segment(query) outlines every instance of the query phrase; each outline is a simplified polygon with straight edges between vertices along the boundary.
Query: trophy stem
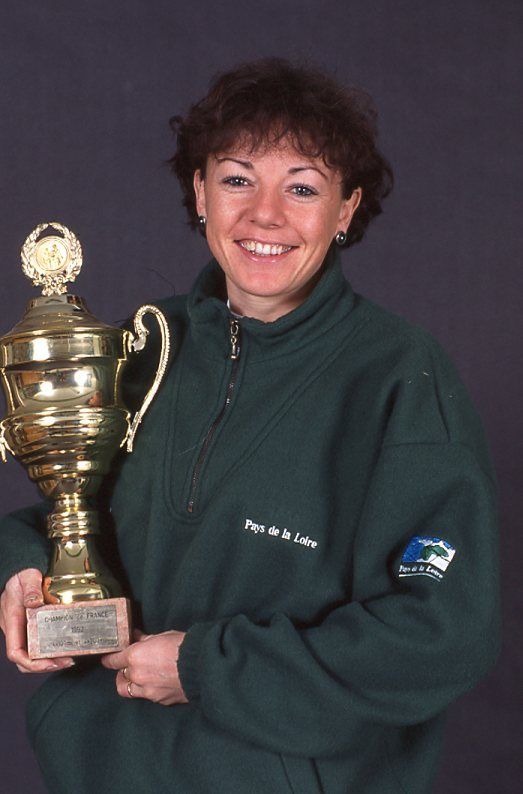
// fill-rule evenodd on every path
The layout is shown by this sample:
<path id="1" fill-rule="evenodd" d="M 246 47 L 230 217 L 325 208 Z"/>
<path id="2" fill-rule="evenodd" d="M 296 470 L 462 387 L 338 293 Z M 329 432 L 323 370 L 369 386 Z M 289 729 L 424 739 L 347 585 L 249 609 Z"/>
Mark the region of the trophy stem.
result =
<path id="1" fill-rule="evenodd" d="M 53 510 L 47 518 L 48 534 L 53 543 L 53 551 L 49 569 L 44 578 L 43 587 L 44 601 L 48 604 L 71 604 L 81 601 L 93 601 L 121 596 L 121 588 L 106 568 L 96 548 L 95 536 L 100 533 L 97 511 L 91 508 L 86 498 L 74 495 L 62 495 L 57 499 Z"/>
<path id="2" fill-rule="evenodd" d="M 56 498 L 53 510 L 47 518 L 48 534 L 50 538 L 64 537 L 74 534 L 99 534 L 98 512 L 92 508 L 86 497 L 75 494 L 62 494 Z"/>

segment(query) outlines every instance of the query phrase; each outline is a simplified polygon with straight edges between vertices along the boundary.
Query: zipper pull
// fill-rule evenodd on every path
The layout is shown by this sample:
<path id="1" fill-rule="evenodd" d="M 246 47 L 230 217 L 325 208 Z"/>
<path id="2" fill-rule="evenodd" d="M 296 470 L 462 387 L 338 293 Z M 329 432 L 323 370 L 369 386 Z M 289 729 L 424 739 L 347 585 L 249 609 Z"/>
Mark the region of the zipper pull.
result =
<path id="1" fill-rule="evenodd" d="M 230 360 L 238 360 L 240 353 L 240 345 L 239 341 L 240 331 L 240 326 L 238 321 L 236 318 L 232 318 L 229 320 L 230 324 L 230 339 L 231 347 Z"/>

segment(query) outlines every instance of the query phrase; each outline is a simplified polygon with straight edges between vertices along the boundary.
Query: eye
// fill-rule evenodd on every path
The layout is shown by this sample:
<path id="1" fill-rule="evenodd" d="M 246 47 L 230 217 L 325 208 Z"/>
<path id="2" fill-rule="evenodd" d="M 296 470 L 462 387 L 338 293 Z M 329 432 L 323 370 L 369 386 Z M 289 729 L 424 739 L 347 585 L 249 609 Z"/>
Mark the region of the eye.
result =
<path id="1" fill-rule="evenodd" d="M 303 197 L 309 197 L 315 195 L 317 195 L 317 191 L 313 188 L 307 185 L 299 184 L 301 185 L 296 185 L 291 188 L 294 191 L 301 191 L 294 194 Z"/>
<path id="2" fill-rule="evenodd" d="M 245 186 L 249 182 L 243 176 L 237 175 L 232 175 L 222 180 L 222 183 L 230 185 L 234 187 L 240 187 Z"/>

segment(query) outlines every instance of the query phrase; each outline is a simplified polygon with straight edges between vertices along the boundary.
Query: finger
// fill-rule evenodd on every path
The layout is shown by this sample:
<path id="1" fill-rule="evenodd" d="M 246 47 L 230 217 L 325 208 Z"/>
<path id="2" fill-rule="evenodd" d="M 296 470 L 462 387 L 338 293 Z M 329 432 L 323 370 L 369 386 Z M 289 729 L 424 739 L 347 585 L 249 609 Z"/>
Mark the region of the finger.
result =
<path id="1" fill-rule="evenodd" d="M 27 569 L 19 572 L 18 577 L 22 591 L 22 599 L 25 607 L 35 608 L 44 604 L 42 589 L 42 573 L 36 569 Z"/>
<path id="2" fill-rule="evenodd" d="M 72 657 L 61 657 L 54 659 L 45 659 L 31 660 L 27 652 L 26 633 L 26 620 L 24 607 L 18 603 L 11 601 L 5 612 L 6 653 L 9 660 L 23 668 L 27 672 L 48 672 L 65 668 L 74 665 Z"/>
<path id="3" fill-rule="evenodd" d="M 27 673 L 43 673 L 54 672 L 74 665 L 74 660 L 61 657 L 58 659 L 44 659 L 32 660 L 25 654 L 21 653 L 17 658 L 21 660 L 15 663 L 20 672 Z"/>
<path id="4" fill-rule="evenodd" d="M 144 698 L 144 688 L 133 682 L 130 682 L 125 679 L 121 671 L 119 671 L 116 676 L 116 688 L 118 693 L 121 697 L 129 699 L 138 698 Z M 132 696 L 129 691 L 129 689 L 132 693 Z"/>
<path id="5" fill-rule="evenodd" d="M 26 621 L 25 610 L 22 604 L 11 599 L 6 603 L 5 619 L 6 652 L 9 660 L 17 664 L 22 664 L 28 661 L 26 643 Z"/>
<path id="6" fill-rule="evenodd" d="M 16 664 L 16 666 L 19 672 L 25 674 L 29 674 L 30 672 L 41 673 L 47 672 L 51 672 L 51 670 L 44 669 L 40 670 L 38 669 L 32 671 L 25 667 L 20 664 Z"/>
<path id="7" fill-rule="evenodd" d="M 24 674 L 35 673 L 46 673 L 55 671 L 57 669 L 54 667 L 45 667 L 42 669 L 39 668 L 35 669 L 29 669 L 19 664 L 15 665 L 19 671 Z M 48 661 L 46 660 L 37 660 L 40 661 Z"/>
<path id="8" fill-rule="evenodd" d="M 119 652 L 111 653 L 102 655 L 100 659 L 102 665 L 109 669 L 117 670 L 129 666 L 129 647 Z"/>
<path id="9" fill-rule="evenodd" d="M 16 648 L 9 651 L 7 655 L 10 661 L 16 664 L 19 669 L 23 667 L 22 672 L 37 673 L 52 672 L 68 668 L 74 666 L 75 662 L 73 658 L 69 657 L 57 657 L 52 659 L 48 658 L 38 659 L 31 659 L 25 648 Z"/>

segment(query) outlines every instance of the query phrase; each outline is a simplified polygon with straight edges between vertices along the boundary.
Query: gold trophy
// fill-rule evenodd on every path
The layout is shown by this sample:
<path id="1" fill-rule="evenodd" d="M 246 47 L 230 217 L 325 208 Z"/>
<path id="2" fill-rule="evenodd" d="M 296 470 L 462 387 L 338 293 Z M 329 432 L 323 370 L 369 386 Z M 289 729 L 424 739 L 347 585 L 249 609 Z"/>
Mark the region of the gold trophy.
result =
<path id="1" fill-rule="evenodd" d="M 120 446 L 131 452 L 136 431 L 166 372 L 170 348 L 167 320 L 155 305 L 140 306 L 134 318 L 134 332 L 103 324 L 92 315 L 81 298 L 67 293 L 66 283 L 74 280 L 80 271 L 82 260 L 81 246 L 74 234 L 60 223 L 41 223 L 28 237 L 22 249 L 22 269 L 35 285 L 43 285 L 43 295 L 30 300 L 22 320 L 0 340 L 0 371 L 7 404 L 7 417 L 0 422 L 0 453 L 5 463 L 8 450 L 19 460 L 45 497 L 54 499 L 54 508 L 47 518 L 47 527 L 53 550 L 49 569 L 43 580 L 44 606 L 27 610 L 29 657 L 34 659 L 118 651 L 130 644 L 130 603 L 96 552 L 95 538 L 99 531 L 98 513 L 92 502 Z M 142 319 L 146 313 L 152 313 L 160 325 L 161 351 L 157 373 L 139 411 L 131 418 L 120 397 L 121 376 L 129 354 L 143 350 L 148 333 Z"/>

